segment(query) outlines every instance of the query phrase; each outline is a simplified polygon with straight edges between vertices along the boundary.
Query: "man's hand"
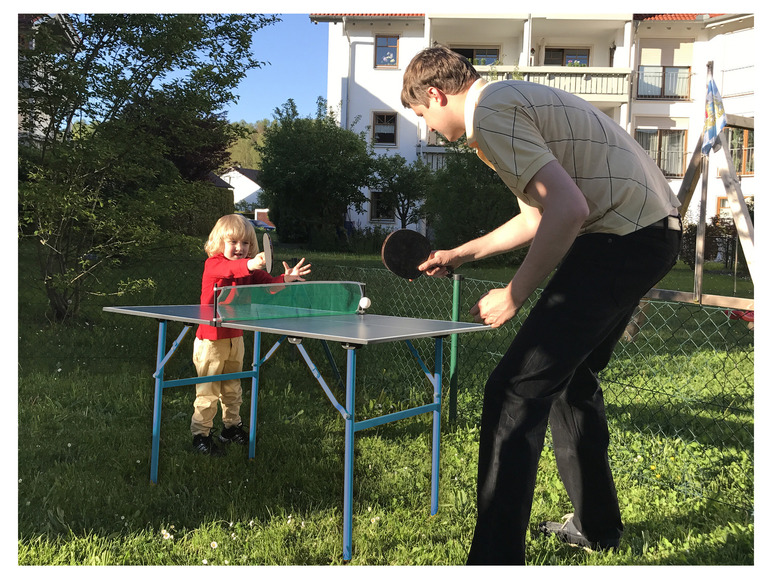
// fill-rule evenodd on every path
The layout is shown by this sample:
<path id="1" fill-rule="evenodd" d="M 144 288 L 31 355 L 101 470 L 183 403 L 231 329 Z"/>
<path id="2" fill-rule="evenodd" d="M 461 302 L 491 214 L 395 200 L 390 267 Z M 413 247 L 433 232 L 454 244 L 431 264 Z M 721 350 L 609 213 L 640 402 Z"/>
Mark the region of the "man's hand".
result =
<path id="1" fill-rule="evenodd" d="M 446 250 L 440 250 L 431 253 L 428 259 L 417 267 L 419 270 L 425 272 L 428 276 L 435 277 L 446 277 L 448 273 L 457 267 L 461 263 L 454 263 L 453 258 L 453 252 Z"/>
<path id="2" fill-rule="evenodd" d="M 497 328 L 501 326 L 515 316 L 519 308 L 514 302 L 508 285 L 506 288 L 496 289 L 490 291 L 481 297 L 477 304 L 471 308 L 470 312 L 474 317 L 475 321 L 479 323 L 483 323 L 492 327 Z"/>

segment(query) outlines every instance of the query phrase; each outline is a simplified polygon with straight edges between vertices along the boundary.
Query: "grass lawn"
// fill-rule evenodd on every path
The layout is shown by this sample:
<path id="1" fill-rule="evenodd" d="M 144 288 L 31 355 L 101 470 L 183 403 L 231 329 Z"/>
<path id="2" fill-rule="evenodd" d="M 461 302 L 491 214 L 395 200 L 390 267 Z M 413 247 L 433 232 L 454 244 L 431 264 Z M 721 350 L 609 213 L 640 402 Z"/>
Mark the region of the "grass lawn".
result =
<path id="1" fill-rule="evenodd" d="M 159 484 L 149 484 L 153 368 L 158 325 L 152 320 L 103 314 L 101 306 L 118 303 L 184 303 L 197 300 L 203 256 L 159 253 L 143 263 L 129 264 L 118 274 L 156 277 L 158 288 L 141 295 L 92 299 L 79 323 L 59 327 L 45 321 L 45 297 L 36 280 L 31 248 L 22 244 L 19 257 L 20 302 L 18 384 L 18 564 L 24 566 L 81 565 L 291 565 L 342 566 L 343 422 L 293 349 L 283 346 L 261 372 L 256 460 L 248 461 L 245 448 L 232 448 L 220 459 L 195 455 L 189 450 L 193 389 L 176 387 L 164 394 Z M 626 528 L 620 550 L 612 553 L 586 553 L 540 537 L 534 531 L 539 520 L 557 520 L 571 508 L 557 473 L 549 441 L 542 452 L 526 553 L 529 565 L 754 565 L 754 520 L 752 504 L 754 470 L 751 433 L 749 444 L 709 444 L 663 429 L 652 431 L 636 426 L 636 417 L 619 412 L 610 419 L 613 434 L 611 458 Z M 478 430 L 483 373 L 458 392 L 458 421 L 443 423 L 439 514 L 430 517 L 430 420 L 426 415 L 357 433 L 354 480 L 353 557 L 349 565 L 464 565 L 474 525 Z M 400 407 L 407 397 L 421 396 L 421 389 L 369 371 L 361 380 L 368 397 L 356 411 L 363 416 Z M 379 256 L 303 253 L 319 270 L 336 265 L 360 268 L 381 267 Z M 732 296 L 735 280 L 719 271 L 706 273 L 705 292 Z M 191 337 L 169 364 L 169 377 L 194 375 L 190 360 Z M 680 264 L 658 287 L 692 291 L 691 270 Z M 680 396 L 677 375 L 684 362 L 664 353 L 646 362 L 666 365 L 674 380 L 661 386 Z M 469 268 L 465 277 L 502 282 L 512 276 L 505 268 Z M 359 369 L 388 366 L 376 349 Z M 721 357 L 705 352 L 704 368 L 727 365 Z M 613 404 L 634 404 L 636 392 L 624 390 Z M 722 438 L 720 411 L 705 426 Z M 737 296 L 753 297 L 751 282 L 739 280 Z M 279 260 L 295 256 L 278 246 Z M 699 493 L 685 482 L 699 480 Z M 245 387 L 245 418 L 250 395 Z M 745 419 L 752 434 L 753 416 Z"/>

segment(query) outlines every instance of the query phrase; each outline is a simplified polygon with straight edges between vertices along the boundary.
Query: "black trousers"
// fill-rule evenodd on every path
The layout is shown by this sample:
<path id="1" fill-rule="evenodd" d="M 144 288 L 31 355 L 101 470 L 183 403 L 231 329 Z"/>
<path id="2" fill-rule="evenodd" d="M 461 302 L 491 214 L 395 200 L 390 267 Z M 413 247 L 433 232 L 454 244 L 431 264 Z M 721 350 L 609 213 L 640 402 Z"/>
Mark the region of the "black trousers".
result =
<path id="1" fill-rule="evenodd" d="M 623 529 L 616 490 L 608 461 L 609 434 L 598 374 L 608 363 L 614 349 L 642 296 L 668 272 L 677 259 L 682 233 L 666 229 L 646 228 L 625 236 L 606 234 L 589 234 L 578 237 L 486 383 L 482 411 L 477 490 L 478 518 L 467 564 L 525 564 L 525 537 L 529 522 L 538 463 L 549 421 L 559 473 L 574 508 L 574 523 L 589 540 L 598 541 L 620 538 Z"/>

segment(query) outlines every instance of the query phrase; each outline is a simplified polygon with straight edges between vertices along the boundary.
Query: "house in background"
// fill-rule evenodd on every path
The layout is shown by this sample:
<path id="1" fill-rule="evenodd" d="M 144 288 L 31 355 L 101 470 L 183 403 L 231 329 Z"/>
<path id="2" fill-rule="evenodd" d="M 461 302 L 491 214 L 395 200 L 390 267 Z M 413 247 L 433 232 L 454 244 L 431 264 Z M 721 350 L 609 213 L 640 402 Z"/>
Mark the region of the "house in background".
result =
<path id="1" fill-rule="evenodd" d="M 332 108 L 340 107 L 340 126 L 347 127 L 358 118 L 354 131 L 367 130 L 378 155 L 401 155 L 410 163 L 420 156 L 434 168 L 441 167 L 447 152 L 440 136 L 428 132 L 425 124 L 399 102 L 403 71 L 413 56 L 423 48 L 440 43 L 468 57 L 487 80 L 520 78 L 570 91 L 592 103 L 637 139 L 659 165 L 677 194 L 693 151 L 702 138 L 708 62 L 713 62 L 713 75 L 721 93 L 728 119 L 727 136 L 745 197 L 753 197 L 755 87 L 754 14 L 463 14 L 315 14 L 310 15 L 311 22 L 328 24 L 328 74 L 327 101 Z M 394 214 L 378 205 L 378 190 L 365 190 L 370 202 L 367 213 L 348 212 L 357 227 L 375 226 L 398 227 Z M 707 217 L 724 212 L 726 193 L 716 170 L 712 171 L 708 191 Z M 694 195 L 689 214 L 698 215 L 699 194 Z"/>
<path id="2" fill-rule="evenodd" d="M 244 202 L 251 205 L 258 205 L 260 202 L 259 198 L 263 190 L 258 181 L 259 170 L 237 167 L 233 167 L 219 176 L 224 181 L 230 185 L 233 189 L 234 195 L 234 203 Z"/>
<path id="3" fill-rule="evenodd" d="M 259 208 L 261 194 L 263 190 L 258 182 L 259 176 L 259 170 L 232 167 L 217 178 L 233 191 L 233 199 L 234 205 L 243 202 L 250 208 L 244 214 L 249 216 L 255 226 L 268 230 L 274 230 L 275 226 L 268 216 L 269 208 Z"/>

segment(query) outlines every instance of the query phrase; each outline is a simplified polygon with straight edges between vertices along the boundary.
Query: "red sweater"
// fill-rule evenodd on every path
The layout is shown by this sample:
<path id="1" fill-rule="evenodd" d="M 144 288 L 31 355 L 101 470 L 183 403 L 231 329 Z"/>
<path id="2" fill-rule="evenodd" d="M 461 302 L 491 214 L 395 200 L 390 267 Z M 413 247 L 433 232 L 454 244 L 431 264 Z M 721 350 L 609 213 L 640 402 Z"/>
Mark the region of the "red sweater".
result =
<path id="1" fill-rule="evenodd" d="M 229 260 L 221 254 L 206 259 L 202 279 L 201 304 L 214 304 L 214 288 L 215 284 L 219 287 L 241 285 L 280 283 L 284 282 L 284 274 L 274 277 L 263 270 L 257 270 L 250 272 L 247 267 L 248 259 Z M 202 324 L 197 328 L 196 336 L 200 339 L 214 340 L 242 336 L 244 331 L 234 329 L 211 326 Z"/>

